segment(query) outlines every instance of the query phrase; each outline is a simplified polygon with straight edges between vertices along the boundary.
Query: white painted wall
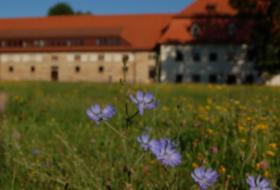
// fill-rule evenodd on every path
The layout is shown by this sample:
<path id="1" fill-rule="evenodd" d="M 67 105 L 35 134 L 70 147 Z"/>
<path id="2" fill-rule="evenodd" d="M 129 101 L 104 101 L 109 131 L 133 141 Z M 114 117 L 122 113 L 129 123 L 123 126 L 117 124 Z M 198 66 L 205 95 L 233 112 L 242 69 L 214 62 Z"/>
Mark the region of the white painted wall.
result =
<path id="1" fill-rule="evenodd" d="M 225 83 L 227 76 L 231 74 L 236 76 L 238 84 L 244 82 L 246 75 L 253 75 L 256 80 L 257 76 L 257 73 L 254 69 L 254 63 L 246 61 L 247 45 L 208 45 L 205 44 L 201 45 L 161 45 L 160 58 L 162 65 L 162 73 L 161 80 L 164 82 L 176 82 L 176 75 L 180 74 L 183 75 L 183 82 L 192 82 L 192 75 L 200 75 L 201 82 L 205 83 L 209 82 L 209 75 L 216 75 L 217 77 L 218 83 Z M 209 55 L 212 51 L 218 54 L 218 60 L 215 62 L 209 62 Z M 176 52 L 177 50 L 181 51 L 184 56 L 184 60 L 180 62 L 176 61 Z M 201 60 L 198 62 L 193 61 L 193 52 L 199 52 Z M 234 54 L 234 60 L 230 61 L 228 59 L 228 55 L 230 52 Z"/>

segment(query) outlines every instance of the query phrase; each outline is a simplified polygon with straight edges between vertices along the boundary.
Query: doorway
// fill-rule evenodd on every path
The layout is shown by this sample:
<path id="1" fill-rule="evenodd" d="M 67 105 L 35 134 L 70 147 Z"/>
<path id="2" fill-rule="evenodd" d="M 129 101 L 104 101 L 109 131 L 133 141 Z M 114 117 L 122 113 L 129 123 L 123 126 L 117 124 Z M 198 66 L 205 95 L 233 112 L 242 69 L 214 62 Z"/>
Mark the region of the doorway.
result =
<path id="1" fill-rule="evenodd" d="M 59 70 L 58 66 L 52 66 L 51 69 L 51 80 L 54 81 L 58 81 L 59 79 Z"/>

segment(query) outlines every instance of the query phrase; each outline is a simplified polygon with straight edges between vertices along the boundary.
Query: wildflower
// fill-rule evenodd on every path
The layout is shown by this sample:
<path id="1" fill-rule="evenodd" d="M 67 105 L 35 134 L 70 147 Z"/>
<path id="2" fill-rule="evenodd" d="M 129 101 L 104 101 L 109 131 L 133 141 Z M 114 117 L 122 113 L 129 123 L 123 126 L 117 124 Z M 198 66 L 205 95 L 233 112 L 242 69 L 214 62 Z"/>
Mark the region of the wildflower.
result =
<path id="1" fill-rule="evenodd" d="M 273 143 L 269 144 L 269 147 L 274 150 L 278 149 L 277 148 L 277 144 L 276 143 Z"/>
<path id="2" fill-rule="evenodd" d="M 226 168 L 223 166 L 222 165 L 219 169 L 219 173 L 222 174 L 224 174 L 226 172 Z"/>
<path id="3" fill-rule="evenodd" d="M 250 188 L 250 190 L 272 190 L 271 186 L 270 188 L 270 183 L 269 181 L 265 179 L 260 176 L 259 175 L 256 179 L 252 176 L 249 176 L 247 179 L 247 183 L 249 184 Z"/>
<path id="4" fill-rule="evenodd" d="M 113 117 L 116 113 L 116 112 L 113 106 L 110 105 L 106 106 L 102 111 L 100 105 L 96 104 L 95 104 L 87 110 L 87 114 L 90 119 L 96 122 L 97 125 L 101 123 L 99 122 L 105 121 Z"/>
<path id="5" fill-rule="evenodd" d="M 145 151 L 149 150 L 150 146 L 150 142 L 151 140 L 149 136 L 149 135 L 144 134 L 144 135 L 139 136 L 137 139 L 137 140 L 140 145 L 144 150 Z"/>
<path id="6" fill-rule="evenodd" d="M 131 95 L 130 98 L 135 105 L 136 103 L 136 105 L 138 109 L 139 114 L 142 115 L 144 114 L 144 109 L 150 110 L 155 108 L 157 106 L 157 102 L 154 99 L 154 98 L 153 94 L 148 92 L 149 93 L 144 94 L 143 92 L 139 91 L 138 91 L 135 97 Z"/>
<path id="7" fill-rule="evenodd" d="M 159 141 L 153 140 L 150 143 L 150 149 L 152 152 L 160 162 L 166 166 L 169 166 L 174 167 L 180 164 L 181 162 L 181 154 L 175 150 L 173 143 L 168 139 L 160 139 Z"/>
<path id="8" fill-rule="evenodd" d="M 268 125 L 264 124 L 259 124 L 255 126 L 255 130 L 260 131 L 264 131 L 268 129 L 270 127 Z"/>
<path id="9" fill-rule="evenodd" d="M 193 162 L 192 165 L 193 170 L 194 169 L 199 167 L 197 163 Z"/>
<path id="10" fill-rule="evenodd" d="M 270 157 L 274 157 L 275 155 L 276 154 L 272 151 L 266 151 L 266 155 Z"/>
<path id="11" fill-rule="evenodd" d="M 197 168 L 193 171 L 191 175 L 195 182 L 198 183 L 198 184 L 202 190 L 206 190 L 206 189 L 214 184 L 217 180 L 219 175 L 218 174 L 216 171 L 210 168 L 206 170 L 203 166 L 198 168 Z"/>

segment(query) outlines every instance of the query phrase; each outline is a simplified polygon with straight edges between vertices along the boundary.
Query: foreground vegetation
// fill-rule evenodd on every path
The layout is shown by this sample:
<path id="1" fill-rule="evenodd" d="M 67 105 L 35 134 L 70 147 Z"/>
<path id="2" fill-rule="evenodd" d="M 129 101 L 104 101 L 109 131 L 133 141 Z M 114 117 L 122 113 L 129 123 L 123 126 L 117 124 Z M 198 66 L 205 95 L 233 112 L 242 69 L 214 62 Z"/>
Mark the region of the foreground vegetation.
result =
<path id="1" fill-rule="evenodd" d="M 125 189 L 129 190 L 140 189 L 200 189 L 191 177 L 191 171 L 200 166 L 211 167 L 219 173 L 219 178 L 211 189 L 230 190 L 237 190 L 250 189 L 245 179 L 250 175 L 256 176 L 260 175 L 270 180 L 274 189 L 279 189 L 280 183 L 280 159 L 279 154 L 280 124 L 280 89 L 264 87 L 245 87 L 174 85 L 128 86 L 81 83 L 77 84 L 51 83 L 0 83 L 0 91 L 8 93 L 9 101 L 5 113 L 1 115 L 0 140 L 0 189 L 6 190 L 15 189 L 37 190 L 52 189 L 77 189 L 81 190 L 100 189 Z M 182 157 L 182 162 L 176 167 L 165 166 L 150 153 L 143 150 L 137 141 L 137 137 L 144 133 L 149 133 L 154 139 L 165 138 L 172 139 Z M 145 110 L 144 116 L 137 115 L 127 127 L 125 102 L 129 113 L 134 113 L 137 107 L 129 100 L 129 96 L 139 90 L 152 91 L 159 103 L 155 110 Z M 104 106 L 111 104 L 116 108 L 117 114 L 107 122 L 103 122 L 98 126 L 87 117 L 86 110 L 94 103 L 98 103 Z M 127 137 L 123 138 L 109 128 L 110 125 Z"/>

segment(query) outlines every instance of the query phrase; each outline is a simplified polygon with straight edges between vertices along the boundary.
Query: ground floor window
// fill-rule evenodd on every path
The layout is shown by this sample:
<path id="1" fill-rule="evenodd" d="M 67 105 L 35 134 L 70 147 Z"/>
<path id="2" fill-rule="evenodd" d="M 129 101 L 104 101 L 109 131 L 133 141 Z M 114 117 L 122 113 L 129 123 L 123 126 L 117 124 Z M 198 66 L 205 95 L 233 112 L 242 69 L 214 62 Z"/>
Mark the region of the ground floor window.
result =
<path id="1" fill-rule="evenodd" d="M 153 66 L 149 68 L 149 79 L 156 79 L 156 67 Z"/>
<path id="2" fill-rule="evenodd" d="M 100 72 L 98 73 L 103 73 L 104 71 L 104 67 L 103 66 L 99 66 L 98 71 Z"/>
<path id="3" fill-rule="evenodd" d="M 182 83 L 183 81 L 183 75 L 181 74 L 177 74 L 175 80 L 176 83 Z"/>
<path id="4" fill-rule="evenodd" d="M 197 83 L 199 83 L 201 80 L 201 76 L 198 74 L 193 74 L 192 77 L 192 82 Z"/>
<path id="5" fill-rule="evenodd" d="M 35 66 L 31 66 L 30 68 L 30 72 L 33 73 L 34 73 L 36 69 L 35 70 Z"/>
<path id="6" fill-rule="evenodd" d="M 8 69 L 10 73 L 14 72 L 14 67 L 12 66 L 11 65 Z"/>
<path id="7" fill-rule="evenodd" d="M 209 75 L 209 83 L 211 83 L 216 84 L 218 81 L 217 75 L 213 74 Z"/>
<path id="8" fill-rule="evenodd" d="M 81 73 L 80 72 L 81 69 L 80 66 L 76 66 L 75 68 L 75 72 L 77 73 Z"/>
<path id="9" fill-rule="evenodd" d="M 231 74 L 227 76 L 226 81 L 227 84 L 236 84 L 237 82 L 237 80 L 236 75 Z"/>
<path id="10" fill-rule="evenodd" d="M 255 80 L 255 79 L 254 75 L 250 74 L 246 75 L 245 78 L 244 83 L 247 84 L 253 84 Z"/>

